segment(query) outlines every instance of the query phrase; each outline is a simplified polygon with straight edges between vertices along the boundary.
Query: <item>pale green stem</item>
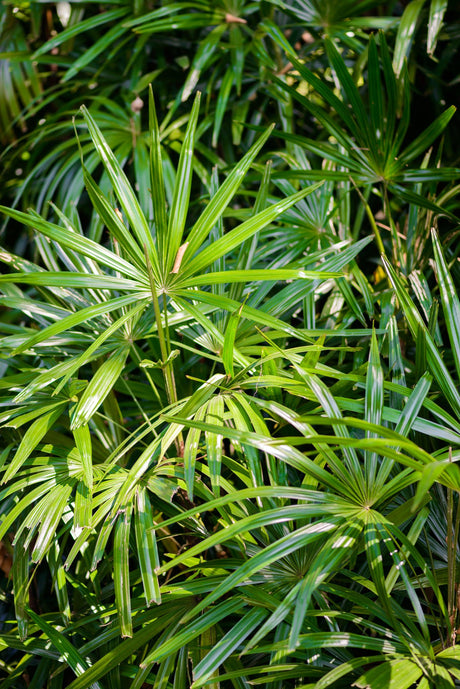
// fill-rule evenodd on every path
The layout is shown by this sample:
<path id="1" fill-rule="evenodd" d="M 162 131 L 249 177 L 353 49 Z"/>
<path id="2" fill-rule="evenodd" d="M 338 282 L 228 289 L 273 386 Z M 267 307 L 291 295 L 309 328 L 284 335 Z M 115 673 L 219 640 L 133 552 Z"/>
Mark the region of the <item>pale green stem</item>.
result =
<path id="1" fill-rule="evenodd" d="M 144 250 L 154 311 L 160 347 L 162 362 L 162 367 L 168 403 L 172 405 L 178 403 L 172 362 L 169 358 L 171 352 L 169 338 L 169 334 L 165 335 L 160 307 L 151 266 L 146 247 L 144 245 Z M 184 446 L 182 434 L 179 435 L 176 441 L 176 445 L 179 456 L 182 456 Z M 166 309 L 164 309 L 165 317 L 165 323 L 167 328 L 167 322 Z"/>
<path id="2" fill-rule="evenodd" d="M 455 526 L 453 544 L 453 551 L 452 555 L 453 559 L 453 573 L 455 585 L 454 589 L 455 597 L 455 607 L 456 619 L 458 616 L 459 609 L 458 606 L 458 593 L 457 570 L 457 562 L 458 542 L 460 530 L 460 499 L 457 494 L 457 504 Z M 455 620 L 454 628 L 457 628 L 457 623 Z"/>
<path id="3" fill-rule="evenodd" d="M 155 283 L 153 277 L 150 260 L 145 246 L 144 247 L 145 255 L 153 305 L 159 341 L 164 374 L 167 398 L 169 404 L 177 403 L 177 398 L 174 381 L 174 377 L 171 368 L 171 362 L 166 363 L 170 353 L 165 335 L 159 303 Z"/>
<path id="4" fill-rule="evenodd" d="M 360 198 L 363 204 L 370 223 L 374 233 L 377 245 L 379 252 L 382 256 L 385 256 L 385 251 L 382 239 L 376 222 L 369 205 L 366 200 L 359 188 L 357 186 L 352 178 L 350 178 L 352 183 Z"/>
<path id="5" fill-rule="evenodd" d="M 149 382 L 153 392 L 157 399 L 161 406 L 161 398 L 157 388 L 147 368 L 144 368 L 144 373 Z M 140 364 L 142 360 L 138 352 L 134 343 L 133 342 L 131 349 L 138 362 Z"/>
<path id="6" fill-rule="evenodd" d="M 120 379 L 128 391 L 134 403 L 137 407 L 145 422 L 149 427 L 154 437 L 157 437 L 158 435 L 151 421 L 143 409 L 138 400 L 132 391 L 127 381 L 123 378 Z M 149 375 L 150 382 L 152 382 Z"/>
<path id="7" fill-rule="evenodd" d="M 454 526 L 453 519 L 454 507 L 453 490 L 448 487 L 447 530 L 448 571 L 448 612 L 451 631 L 456 629 L 456 619 L 458 611 L 457 596 L 457 546 L 460 528 L 460 506 L 458 502 Z M 452 449 L 449 447 L 449 458 L 452 463 Z M 455 638 L 450 637 L 450 645 L 455 644 Z"/>
<path id="8" fill-rule="evenodd" d="M 448 572 L 448 614 L 451 627 L 453 627 L 453 622 L 452 617 L 453 613 L 454 601 L 455 584 L 453 566 L 453 557 L 452 559 L 453 548 L 453 492 L 451 488 L 447 488 L 447 550 Z"/>
<path id="9" fill-rule="evenodd" d="M 166 344 L 168 352 L 169 353 L 171 352 L 171 348 L 170 335 L 168 321 L 168 313 L 166 308 L 164 308 L 164 318 L 165 324 Z"/>
<path id="10" fill-rule="evenodd" d="M 384 211 L 390 226 L 393 243 L 393 255 L 394 265 L 397 265 L 406 272 L 407 268 L 407 256 L 403 266 L 403 252 L 399 235 L 391 214 L 391 210 L 388 195 L 388 191 L 386 185 L 384 185 Z"/>

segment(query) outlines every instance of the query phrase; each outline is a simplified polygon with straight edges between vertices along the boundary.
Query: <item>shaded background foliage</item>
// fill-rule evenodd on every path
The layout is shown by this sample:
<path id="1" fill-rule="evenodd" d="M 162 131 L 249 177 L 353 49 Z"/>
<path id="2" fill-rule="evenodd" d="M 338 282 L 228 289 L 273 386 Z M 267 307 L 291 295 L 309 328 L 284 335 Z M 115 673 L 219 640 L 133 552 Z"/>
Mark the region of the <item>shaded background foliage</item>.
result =
<path id="1" fill-rule="evenodd" d="M 403 689 L 459 686 L 458 585 L 460 394 L 460 304 L 458 296 L 459 145 L 457 121 L 460 18 L 455 4 L 442 0 L 399 2 L 298 0 L 157 2 L 114 0 L 108 2 L 2 3 L 0 31 L 0 108 L 2 225 L 0 424 L 2 577 L 1 687 L 153 687 L 165 689 L 274 687 Z"/>

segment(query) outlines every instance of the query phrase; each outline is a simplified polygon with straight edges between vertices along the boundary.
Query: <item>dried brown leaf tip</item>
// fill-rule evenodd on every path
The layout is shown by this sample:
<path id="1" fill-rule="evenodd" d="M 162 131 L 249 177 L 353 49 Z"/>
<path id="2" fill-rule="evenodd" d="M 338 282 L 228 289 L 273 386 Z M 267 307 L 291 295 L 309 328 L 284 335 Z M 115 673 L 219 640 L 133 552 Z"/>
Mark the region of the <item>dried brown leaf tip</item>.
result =
<path id="1" fill-rule="evenodd" d="M 142 110 L 144 103 L 142 99 L 138 96 L 132 101 L 132 102 L 130 106 L 133 113 L 137 114 L 138 113 Z"/>
<path id="2" fill-rule="evenodd" d="M 178 250 L 173 268 L 170 273 L 178 273 L 180 268 L 181 263 L 185 252 L 189 244 L 189 242 L 185 242 L 184 244 L 180 246 Z"/>
<path id="3" fill-rule="evenodd" d="M 226 13 L 225 18 L 226 23 L 235 23 L 246 24 L 247 22 L 245 19 L 241 18 L 230 13 Z"/>
<path id="4" fill-rule="evenodd" d="M 293 69 L 293 66 L 291 62 L 289 62 L 278 72 L 278 76 L 284 75 Z"/>

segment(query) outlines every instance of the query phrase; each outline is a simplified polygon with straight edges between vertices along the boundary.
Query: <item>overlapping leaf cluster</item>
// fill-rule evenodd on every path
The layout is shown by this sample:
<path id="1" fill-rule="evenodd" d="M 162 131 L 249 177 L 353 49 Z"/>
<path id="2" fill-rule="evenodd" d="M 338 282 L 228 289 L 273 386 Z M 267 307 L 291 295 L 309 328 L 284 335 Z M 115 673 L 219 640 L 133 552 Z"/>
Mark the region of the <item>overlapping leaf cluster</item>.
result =
<path id="1" fill-rule="evenodd" d="M 91 2 L 5 4 L 1 10 L 2 71 L 0 113 L 4 151 L 1 260 L 0 495 L 1 586 L 0 687 L 197 689 L 302 688 L 440 689 L 460 685 L 459 598 L 460 318 L 458 279 L 459 176 L 450 81 L 458 47 L 458 16 L 445 0 L 394 3 L 297 0 L 160 2 L 118 0 L 102 4 Z M 426 108 L 421 113 L 417 94 L 424 84 Z"/>

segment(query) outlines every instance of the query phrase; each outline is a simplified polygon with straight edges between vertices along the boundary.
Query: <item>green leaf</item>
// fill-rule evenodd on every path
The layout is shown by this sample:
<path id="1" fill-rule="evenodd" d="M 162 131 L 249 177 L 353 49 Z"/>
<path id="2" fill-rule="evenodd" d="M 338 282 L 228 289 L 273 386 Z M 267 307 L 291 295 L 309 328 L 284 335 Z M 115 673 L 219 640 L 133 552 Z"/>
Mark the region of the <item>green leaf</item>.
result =
<path id="1" fill-rule="evenodd" d="M 211 231 L 211 230 L 223 213 L 228 204 L 240 186 L 253 161 L 267 140 L 273 129 L 272 125 L 262 134 L 256 142 L 232 170 L 224 182 L 213 196 L 211 200 L 192 228 L 188 236 L 188 245 L 184 260 L 184 267 L 189 261 L 193 262 L 193 255 L 200 247 Z"/>
<path id="2" fill-rule="evenodd" d="M 247 220 L 205 248 L 195 257 L 190 260 L 184 267 L 182 277 L 186 277 L 194 273 L 200 272 L 209 265 L 225 254 L 231 251 L 247 239 L 266 226 L 284 212 L 299 201 L 316 191 L 323 183 L 322 182 L 309 186 L 283 200 L 276 203 L 263 210 Z M 219 195 L 219 191 L 213 198 L 213 202 Z M 191 250 L 191 246 L 188 246 L 187 253 Z"/>
<path id="3" fill-rule="evenodd" d="M 331 573 L 339 569 L 339 564 L 343 563 L 344 559 L 350 556 L 362 532 L 362 525 L 357 518 L 354 523 L 339 527 L 331 538 L 326 542 L 312 562 L 302 582 L 296 599 L 289 639 L 289 647 L 293 652 L 297 648 L 300 635 L 304 626 L 307 613 L 314 592 Z"/>
<path id="4" fill-rule="evenodd" d="M 136 322 L 136 317 L 143 312 L 147 305 L 147 300 L 142 300 L 137 305 L 130 309 L 116 320 L 97 337 L 93 341 L 91 345 L 86 349 L 82 353 L 72 364 L 55 390 L 55 394 L 58 394 L 76 372 L 86 363 L 90 361 L 93 356 L 106 340 L 118 331 L 122 330 L 121 326 L 128 322 L 131 325 Z"/>
<path id="5" fill-rule="evenodd" d="M 231 314 L 227 324 L 222 352 L 222 361 L 224 368 L 226 374 L 233 378 L 234 374 L 234 353 L 235 339 L 239 321 L 240 321 L 242 306 L 237 311 Z"/>
<path id="6" fill-rule="evenodd" d="M 96 61 L 97 56 L 106 51 L 113 45 L 116 47 L 120 39 L 126 31 L 124 24 L 120 22 L 116 22 L 108 31 L 104 32 L 100 38 L 89 46 L 72 64 L 63 77 L 63 82 L 67 82 L 74 78 L 77 73 L 85 67 Z"/>
<path id="7" fill-rule="evenodd" d="M 72 330 L 77 326 L 99 316 L 110 313 L 115 310 L 129 305 L 146 296 L 143 292 L 104 301 L 99 304 L 93 304 L 70 314 L 30 337 L 26 339 L 23 343 L 14 349 L 13 355 L 19 354 L 33 348 L 36 345 L 53 337 L 67 330 Z M 33 381 L 17 396 L 16 401 L 21 401 L 40 387 L 39 381 Z"/>
<path id="8" fill-rule="evenodd" d="M 70 221 L 67 220 L 67 226 L 64 228 L 44 220 L 36 213 L 32 211 L 25 213 L 0 206 L 0 211 L 20 223 L 33 228 L 42 234 L 57 242 L 60 246 L 65 246 L 85 256 L 92 258 L 98 262 L 124 274 L 142 281 L 145 280 L 145 275 L 134 266 L 117 255 L 88 238 L 80 235 L 71 227 Z"/>
<path id="9" fill-rule="evenodd" d="M 334 92 L 315 74 L 299 61 L 290 56 L 291 61 L 300 74 L 326 102 L 341 119 L 348 129 L 351 134 L 358 137 L 360 133 L 350 111 L 342 100 L 336 96 Z M 277 83 L 313 113 L 332 135 L 336 136 L 337 140 L 346 148 L 353 147 L 352 141 L 342 127 L 338 126 L 328 115 L 324 109 L 314 104 L 308 99 L 286 85 L 281 80 L 277 79 Z M 343 61 L 337 50 L 332 48 L 330 54 L 330 59 L 333 58 L 336 64 Z M 359 108 L 362 114 L 362 102 Z M 332 43 L 329 41 L 329 49 Z"/>
<path id="10" fill-rule="evenodd" d="M 0 275 L 0 283 L 17 283 L 30 284 L 48 287 L 72 288 L 91 289 L 95 288 L 134 291 L 142 289 L 143 285 L 141 285 L 137 282 L 123 278 L 117 278 L 106 275 L 93 275 L 84 273 L 70 272 L 57 272 L 46 271 L 34 273 L 13 273 Z"/>
<path id="11" fill-rule="evenodd" d="M 39 563 L 43 558 L 52 544 L 57 532 L 58 526 L 61 521 L 63 513 L 67 509 L 73 486 L 69 481 L 65 485 L 58 484 L 52 487 L 42 500 L 37 504 L 22 523 L 21 528 L 28 528 L 29 532 L 27 540 L 27 545 L 29 545 L 36 529 L 38 528 L 38 535 L 34 541 L 32 553 L 31 557 L 34 562 Z"/>
<path id="12" fill-rule="evenodd" d="M 146 247 L 156 279 L 159 280 L 159 271 L 158 258 L 150 229 L 134 192 L 131 187 L 127 178 L 115 156 L 107 143 L 95 121 L 85 106 L 81 106 L 81 111 L 88 128 L 91 139 L 109 177 L 116 195 L 127 218 L 133 232 L 141 247 Z"/>
<path id="13" fill-rule="evenodd" d="M 426 152 L 436 138 L 440 136 L 452 118 L 456 111 L 455 106 L 451 106 L 440 115 L 417 137 L 399 155 L 399 161 L 407 163 L 413 159 L 413 158 Z M 428 170 L 419 172 L 422 176 L 422 180 L 427 173 L 432 173 L 435 179 L 439 179 L 439 173 L 436 169 L 436 172 Z M 458 180 L 458 172 L 453 171 L 453 178 Z M 409 181 L 418 181 L 417 177 L 412 177 Z M 409 179 L 409 173 L 406 174 Z"/>
<path id="14" fill-rule="evenodd" d="M 159 32 L 168 32 L 182 29 L 189 30 L 202 27 L 208 27 L 216 24 L 224 19 L 224 13 L 215 13 L 203 12 L 203 4 L 198 2 L 182 2 L 178 3 L 172 3 L 166 7 L 162 7 L 125 23 L 126 27 L 134 28 L 135 32 L 152 34 Z M 194 13 L 188 13 L 183 11 L 189 9 L 200 10 Z M 209 5 L 204 7 L 209 10 Z"/>
<path id="15" fill-rule="evenodd" d="M 424 502 L 431 488 L 436 481 L 441 481 L 442 474 L 448 470 L 451 465 L 449 458 L 447 458 L 424 467 L 420 475 L 420 478 L 417 487 L 416 493 L 413 499 L 412 511 L 416 511 Z"/>
<path id="16" fill-rule="evenodd" d="M 400 20 L 397 33 L 393 59 L 393 66 L 397 77 L 399 77 L 403 68 L 404 62 L 408 57 L 415 34 L 417 25 L 421 11 L 426 0 L 412 0 L 406 7 Z"/>
<path id="17" fill-rule="evenodd" d="M 371 656 L 363 656 L 351 659 L 334 668 L 325 675 L 314 685 L 314 689 L 326 689 L 331 686 L 346 675 L 365 665 L 367 665 L 384 660 L 385 660 L 385 655 L 373 655 Z"/>
<path id="18" fill-rule="evenodd" d="M 119 623 L 122 637 L 132 637 L 133 635 L 131 612 L 131 601 L 129 567 L 129 543 L 132 505 L 131 504 L 121 509 L 114 530 L 114 550 L 113 555 L 114 561 L 113 566 L 114 578 L 115 598 Z"/>
<path id="19" fill-rule="evenodd" d="M 151 505 L 145 488 L 140 488 L 137 494 L 137 498 L 135 506 L 135 529 L 137 552 L 146 601 L 148 606 L 153 602 L 161 604 L 161 596 L 160 587 L 156 570 L 160 565 Z"/>
<path id="20" fill-rule="evenodd" d="M 28 613 L 31 619 L 50 641 L 59 652 L 61 656 L 68 664 L 77 676 L 82 676 L 89 667 L 87 662 L 68 639 L 40 616 L 29 608 Z M 99 682 L 94 682 L 86 685 L 89 689 L 101 689 Z"/>
<path id="21" fill-rule="evenodd" d="M 418 418 L 420 410 L 425 400 L 431 386 L 432 378 L 430 374 L 425 372 L 421 379 L 417 382 L 400 415 L 399 420 L 396 426 L 395 431 L 406 437 L 412 428 L 414 423 Z"/>
<path id="22" fill-rule="evenodd" d="M 80 21 L 57 34 L 43 44 L 34 54 L 32 59 L 36 59 L 39 56 L 51 51 L 70 39 L 79 34 L 102 26 L 107 23 L 121 20 L 125 16 L 127 12 L 126 8 L 116 8 L 103 13 L 97 13 L 96 15 Z"/>
<path id="23" fill-rule="evenodd" d="M 184 476 L 187 488 L 188 495 L 190 500 L 193 501 L 195 477 L 196 458 L 199 451 L 200 440 L 201 436 L 201 429 L 193 428 L 188 431 L 184 448 Z M 194 418 L 198 421 L 202 421 L 205 417 L 206 411 L 206 406 L 204 405 L 195 412 Z"/>
<path id="24" fill-rule="evenodd" d="M 371 35 L 369 41 L 368 74 L 370 118 L 377 141 L 386 139 L 387 134 L 385 118 L 384 99 L 380 73 L 379 58 L 374 36 Z"/>
<path id="25" fill-rule="evenodd" d="M 106 198 L 100 188 L 94 181 L 84 164 L 82 164 L 83 176 L 84 181 L 89 197 L 94 208 L 102 221 L 106 226 L 113 237 L 119 244 L 126 256 L 129 256 L 144 276 L 145 273 L 145 256 L 141 247 L 136 243 L 135 239 L 124 224 L 123 220 Z"/>
<path id="26" fill-rule="evenodd" d="M 214 125 L 212 137 L 212 144 L 215 149 L 218 146 L 220 133 L 223 120 L 227 110 L 227 105 L 231 90 L 235 80 L 235 72 L 232 64 L 226 71 L 222 79 L 217 99 L 214 121 Z"/>
<path id="27" fill-rule="evenodd" d="M 110 392 L 123 371 L 127 357 L 130 349 L 124 347 L 117 350 L 99 367 L 86 388 L 83 394 L 71 415 L 71 430 L 75 429 L 88 423 L 88 422 Z"/>
<path id="28" fill-rule="evenodd" d="M 390 191 L 401 199 L 415 205 L 417 207 L 425 208 L 432 211 L 437 215 L 448 217 L 455 222 L 459 221 L 455 215 L 446 208 L 444 208 L 418 193 L 406 188 L 399 184 L 392 184 L 388 186 Z"/>
<path id="29" fill-rule="evenodd" d="M 360 135 L 374 158 L 378 160 L 378 148 L 376 139 L 376 135 L 379 128 L 370 127 L 367 113 L 357 87 L 351 76 L 345 63 L 332 40 L 326 39 L 325 41 L 328 57 L 332 67 L 335 71 L 338 79 L 343 90 L 350 105 L 358 127 Z M 370 72 L 369 79 L 373 78 L 377 78 L 377 82 L 372 88 L 370 94 L 371 100 L 374 104 L 371 111 L 375 118 L 376 112 L 375 107 L 380 102 L 375 103 L 377 85 L 381 82 L 376 74 L 372 74 L 372 70 L 375 66 L 371 59 L 369 68 Z M 343 112 L 346 106 L 342 103 L 341 110 Z M 356 125 L 352 126 L 351 131 L 356 130 Z M 347 112 L 347 120 L 349 123 L 350 117 Z"/>
<path id="30" fill-rule="evenodd" d="M 97 661 L 80 677 L 74 680 L 66 689 L 86 689 L 91 686 L 91 683 L 99 679 L 118 666 L 135 653 L 146 644 L 164 628 L 166 619 L 166 625 L 178 618 L 177 609 L 168 609 L 163 612 L 163 618 L 158 615 L 152 615 L 140 630 L 135 633 L 132 638 L 129 638 L 118 644 L 114 648 L 109 650 Z"/>
<path id="31" fill-rule="evenodd" d="M 222 458 L 222 435 L 213 433 L 205 432 L 207 461 L 209 469 L 212 489 L 215 496 L 218 496 L 220 492 L 220 481 Z M 224 401 L 221 395 L 216 395 L 208 402 L 206 414 L 206 422 L 214 424 L 223 424 L 224 408 Z"/>
<path id="32" fill-rule="evenodd" d="M 426 508 L 420 510 L 413 521 L 407 535 L 409 541 L 414 547 L 430 515 L 428 509 Z M 386 591 L 390 594 L 399 578 L 399 570 L 397 565 L 393 565 L 386 577 L 385 584 Z M 423 499 L 424 503 L 428 502 L 431 498 L 427 491 Z M 410 553 L 403 548 L 403 553 L 406 557 L 410 557 Z M 415 499 L 413 498 L 412 507 L 415 507 Z M 411 506 L 408 506 L 410 511 Z"/>
<path id="33" fill-rule="evenodd" d="M 167 225 L 165 188 L 162 156 L 161 149 L 161 140 L 152 88 L 150 84 L 149 91 L 149 124 L 151 139 L 150 162 L 150 176 L 156 235 L 158 246 L 158 251 L 160 259 L 165 256 L 165 252 L 167 240 Z"/>
<path id="34" fill-rule="evenodd" d="M 141 664 L 141 668 L 153 662 L 157 662 L 166 657 L 179 650 L 184 643 L 189 643 L 218 622 L 241 609 L 245 603 L 238 597 L 233 597 L 211 608 L 205 613 L 197 618 L 190 624 L 184 627 L 185 620 L 182 621 L 182 630 L 177 632 L 171 639 L 161 644 L 147 655 Z"/>
<path id="35" fill-rule="evenodd" d="M 384 152 L 385 160 L 392 160 L 398 153 L 399 148 L 396 146 L 396 142 L 394 138 L 396 123 L 398 96 L 398 85 L 393 68 L 387 43 L 383 32 L 379 33 L 381 61 L 386 89 L 386 116 L 384 141 L 385 147 Z"/>
<path id="36" fill-rule="evenodd" d="M 215 587 L 213 591 L 195 606 L 192 612 L 187 614 L 185 620 L 189 619 L 203 610 L 213 602 L 217 600 L 262 569 L 294 552 L 304 546 L 306 547 L 337 527 L 337 521 L 335 518 L 325 519 L 298 529 L 272 543 L 238 567 L 236 570 Z"/>
<path id="37" fill-rule="evenodd" d="M 430 5 L 430 9 L 428 23 L 427 50 L 428 54 L 432 57 L 436 48 L 437 42 L 443 23 L 444 16 L 448 5 L 448 0 L 431 0 Z"/>
<path id="38" fill-rule="evenodd" d="M 265 280 L 275 281 L 300 279 L 319 280 L 336 279 L 344 276 L 342 273 L 329 271 L 293 269 L 267 269 L 253 270 L 248 269 L 244 270 L 228 270 L 224 272 L 212 272 L 188 278 L 184 278 L 180 280 L 181 287 L 194 287 L 206 284 L 230 284 L 239 282 L 248 283 Z"/>
<path id="39" fill-rule="evenodd" d="M 403 645 L 399 642 L 388 639 L 383 639 L 347 632 L 314 632 L 307 634 L 303 634 L 299 639 L 298 649 L 304 649 L 317 652 L 319 648 L 340 648 L 345 646 L 348 648 L 355 648 L 368 651 L 373 651 L 390 654 L 401 653 L 405 650 Z M 274 652 L 279 651 L 279 658 L 288 655 L 289 651 L 286 641 L 279 641 L 270 645 L 269 648 L 260 645 L 257 650 L 261 652 L 267 651 Z"/>
<path id="40" fill-rule="evenodd" d="M 167 234 L 165 273 L 173 271 L 178 251 L 182 241 L 189 206 L 193 169 L 195 138 L 198 119 L 201 93 L 197 93 L 188 123 L 187 129 L 182 144 L 180 157 L 176 175 L 173 198 L 169 215 Z"/>
<path id="41" fill-rule="evenodd" d="M 389 593 L 385 585 L 385 574 L 383 566 L 383 558 L 380 541 L 380 534 L 375 524 L 375 519 L 370 514 L 364 525 L 363 533 L 366 558 L 372 580 L 373 581 L 380 605 L 385 610 L 389 610 Z"/>
<path id="42" fill-rule="evenodd" d="M 66 575 L 63 564 L 63 560 L 58 538 L 55 536 L 51 545 L 47 553 L 47 561 L 49 565 L 59 610 L 65 626 L 68 626 L 71 620 L 71 616 L 70 603 L 68 595 Z"/>
<path id="43" fill-rule="evenodd" d="M 30 510 L 34 502 L 38 500 L 48 493 L 50 489 L 49 484 L 45 483 L 30 491 L 10 510 L 0 523 L 0 539 L 2 539 L 14 523 L 17 518 L 26 510 Z M 15 538 L 19 541 L 22 531 L 21 529 L 20 532 L 16 534 Z"/>
<path id="44" fill-rule="evenodd" d="M 408 689 L 422 676 L 423 672 L 421 667 L 413 661 L 408 659 L 395 659 L 381 662 L 377 665 L 360 676 L 355 683 L 355 686 L 365 689 L 372 687 L 372 689 Z"/>
<path id="45" fill-rule="evenodd" d="M 29 548 L 25 546 L 26 536 L 25 532 L 22 532 L 18 539 L 17 538 L 13 552 L 12 577 L 13 583 L 15 616 L 18 623 L 18 629 L 19 637 L 22 641 L 27 638 L 29 623 L 29 619 L 27 613 L 27 608 L 29 601 Z"/>
<path id="46" fill-rule="evenodd" d="M 372 424 L 376 425 L 380 424 L 384 405 L 383 390 L 384 377 L 379 354 L 377 339 L 375 333 L 373 333 L 371 343 L 366 381 L 365 412 L 365 420 Z M 365 452 L 366 472 L 366 476 L 368 487 L 374 484 L 376 475 L 379 465 L 379 459 L 376 453 L 372 452 Z M 375 433 L 367 431 L 366 438 L 370 438 L 377 437 Z"/>
<path id="47" fill-rule="evenodd" d="M 460 380 L 460 301 L 457 294 L 453 280 L 449 272 L 436 231 L 432 229 L 432 236 L 436 266 L 436 274 L 439 285 L 446 326 L 448 331 L 452 354 L 455 364 L 458 380 Z"/>
<path id="48" fill-rule="evenodd" d="M 11 460 L 3 477 L 2 484 L 13 478 L 18 472 L 24 463 L 46 435 L 52 428 L 63 412 L 63 406 L 67 403 L 61 402 L 60 404 L 47 413 L 44 414 L 34 421 L 27 430 L 14 456 Z"/>
<path id="49" fill-rule="evenodd" d="M 223 35 L 228 29 L 227 24 L 221 24 L 212 29 L 207 36 L 202 39 L 199 44 L 183 87 L 181 98 L 182 102 L 186 101 L 192 93 L 198 82 L 202 71 L 212 62 L 216 59 L 217 47 Z"/>
<path id="50" fill-rule="evenodd" d="M 194 680 L 190 689 L 198 689 L 203 686 L 206 682 L 233 651 L 239 647 L 242 643 L 257 627 L 268 613 L 263 609 L 255 608 L 251 610 L 242 618 L 217 642 L 212 649 L 196 666 L 193 674 Z"/>
<path id="51" fill-rule="evenodd" d="M 402 307 L 409 325 L 413 337 L 417 338 L 419 331 L 423 334 L 426 348 L 427 362 L 431 373 L 455 411 L 457 415 L 460 415 L 460 397 L 455 384 L 431 336 L 415 306 L 407 293 L 403 283 L 387 260 L 382 258 L 385 269 L 394 288 L 398 299 Z"/>
<path id="52" fill-rule="evenodd" d="M 91 526 L 93 478 L 91 437 L 88 425 L 84 425 L 73 430 L 73 434 L 82 464 L 83 474 L 82 480 L 77 487 L 74 518 L 75 526 L 78 529 Z"/>

